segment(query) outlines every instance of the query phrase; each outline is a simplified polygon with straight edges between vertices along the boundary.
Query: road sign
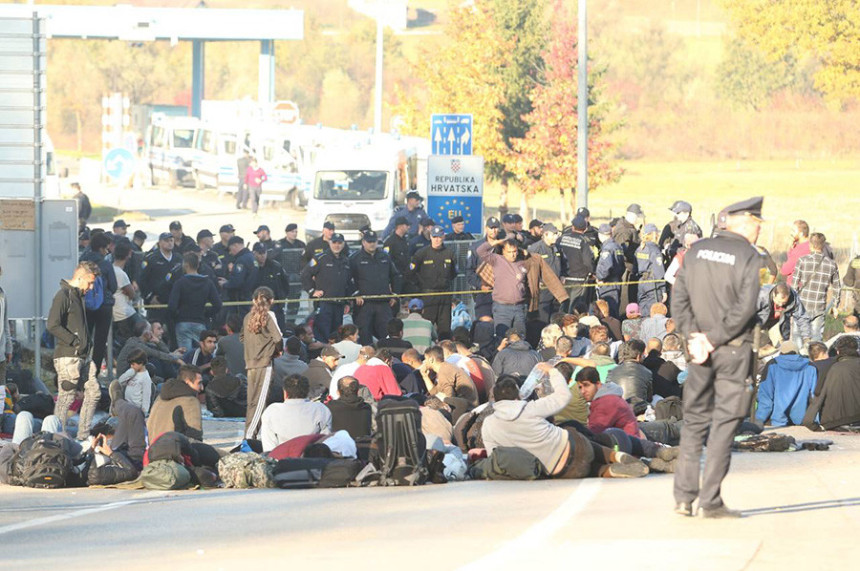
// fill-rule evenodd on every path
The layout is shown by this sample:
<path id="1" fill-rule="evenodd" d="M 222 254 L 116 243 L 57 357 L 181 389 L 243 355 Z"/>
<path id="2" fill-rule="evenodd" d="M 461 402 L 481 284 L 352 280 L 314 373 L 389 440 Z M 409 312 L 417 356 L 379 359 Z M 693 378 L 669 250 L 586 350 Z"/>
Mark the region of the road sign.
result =
<path id="1" fill-rule="evenodd" d="M 447 232 L 451 232 L 451 219 L 457 216 L 462 216 L 466 225 L 465 231 L 478 235 L 482 233 L 483 205 L 483 157 L 470 155 L 460 156 L 431 155 L 428 160 L 427 212 L 432 219 L 443 226 Z"/>
<path id="2" fill-rule="evenodd" d="M 299 120 L 299 109 L 297 104 L 291 101 L 278 101 L 273 108 L 274 119 L 282 124 L 297 124 Z"/>
<path id="3" fill-rule="evenodd" d="M 123 182 L 129 179 L 135 171 L 135 159 L 132 153 L 126 149 L 122 148 L 114 148 L 107 152 L 104 159 L 104 167 L 105 171 L 114 181 Z"/>
<path id="4" fill-rule="evenodd" d="M 472 155 L 472 114 L 433 114 L 431 121 L 431 155 Z"/>

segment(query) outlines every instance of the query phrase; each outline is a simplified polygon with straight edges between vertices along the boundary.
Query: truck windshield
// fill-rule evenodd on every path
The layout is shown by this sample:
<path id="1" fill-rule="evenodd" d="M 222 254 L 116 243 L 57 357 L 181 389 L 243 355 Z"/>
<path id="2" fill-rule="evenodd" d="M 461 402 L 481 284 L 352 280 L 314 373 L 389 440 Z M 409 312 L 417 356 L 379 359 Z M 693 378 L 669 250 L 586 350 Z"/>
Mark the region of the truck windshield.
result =
<path id="1" fill-rule="evenodd" d="M 348 171 L 321 171 L 317 173 L 317 177 L 314 198 L 322 200 L 378 200 L 386 198 L 388 173 L 384 171 L 346 170 Z"/>
<path id="2" fill-rule="evenodd" d="M 194 136 L 194 130 L 190 129 L 176 129 L 173 133 L 173 148 L 191 148 Z"/>

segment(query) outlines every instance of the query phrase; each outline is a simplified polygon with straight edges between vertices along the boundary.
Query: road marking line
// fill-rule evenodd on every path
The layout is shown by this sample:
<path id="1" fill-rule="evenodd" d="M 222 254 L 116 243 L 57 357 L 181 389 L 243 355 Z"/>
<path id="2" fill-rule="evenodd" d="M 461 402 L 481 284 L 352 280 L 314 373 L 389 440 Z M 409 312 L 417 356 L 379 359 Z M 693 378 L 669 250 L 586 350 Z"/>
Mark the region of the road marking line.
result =
<path id="1" fill-rule="evenodd" d="M 162 492 L 155 494 L 147 494 L 147 498 L 134 499 L 115 502 L 96 507 L 84 509 L 66 513 L 26 521 L 6 526 L 0 527 L 0 535 L 9 533 L 20 530 L 75 518 L 106 511 L 138 503 L 146 502 L 155 497 L 164 495 Z"/>
<path id="2" fill-rule="evenodd" d="M 520 535 L 504 544 L 497 550 L 475 561 L 459 568 L 463 571 L 472 571 L 489 568 L 502 568 L 520 551 L 534 551 L 538 545 L 547 541 L 572 518 L 584 510 L 592 499 L 597 495 L 602 486 L 602 479 L 583 479 L 572 494 L 559 506 L 544 519 L 535 523 Z"/>

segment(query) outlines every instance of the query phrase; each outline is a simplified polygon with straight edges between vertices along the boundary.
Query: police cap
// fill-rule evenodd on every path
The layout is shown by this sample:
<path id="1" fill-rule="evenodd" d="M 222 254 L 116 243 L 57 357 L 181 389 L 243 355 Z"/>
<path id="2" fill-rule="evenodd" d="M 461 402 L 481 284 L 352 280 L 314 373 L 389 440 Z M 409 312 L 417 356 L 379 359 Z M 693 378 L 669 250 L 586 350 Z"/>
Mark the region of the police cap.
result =
<path id="1" fill-rule="evenodd" d="M 261 243 L 257 243 L 253 246 L 252 250 L 254 253 L 258 253 L 263 254 L 267 252 L 266 246 Z"/>
<path id="2" fill-rule="evenodd" d="M 182 226 L 180 221 L 176 220 L 173 220 L 169 225 L 169 230 L 182 230 Z"/>
<path id="3" fill-rule="evenodd" d="M 436 225 L 435 221 L 431 218 L 427 217 L 427 218 L 422 219 L 420 223 L 422 227 L 429 227 L 434 226 Z"/>
<path id="4" fill-rule="evenodd" d="M 296 223 L 289 223 L 285 228 L 285 232 L 297 231 L 298 227 Z"/>
<path id="5" fill-rule="evenodd" d="M 334 223 L 330 221 L 326 221 L 325 223 L 324 221 L 323 227 L 324 229 L 328 229 L 333 231 L 336 229 Z"/>
<path id="6" fill-rule="evenodd" d="M 330 240 L 332 243 L 337 242 L 341 243 L 345 242 L 343 234 L 337 233 L 336 233 L 331 236 Z"/>
<path id="7" fill-rule="evenodd" d="M 674 203 L 670 209 L 674 213 L 679 213 L 683 212 L 692 213 L 692 206 L 687 202 L 678 200 Z"/>
<path id="8" fill-rule="evenodd" d="M 270 232 L 270 228 L 266 225 L 259 225 L 258 229 L 252 233 L 256 234 L 255 235 L 262 231 Z"/>
<path id="9" fill-rule="evenodd" d="M 590 216 L 590 212 L 588 208 L 584 207 L 580 207 L 577 211 L 576 214 L 577 216 L 581 216 L 585 218 L 591 217 Z"/>
<path id="10" fill-rule="evenodd" d="M 79 240 L 84 241 L 90 240 L 90 233 L 88 230 L 84 229 L 79 234 Z"/>
<path id="11" fill-rule="evenodd" d="M 232 236 L 228 241 L 228 246 L 233 246 L 231 245 L 237 244 L 244 245 L 244 239 L 238 236 Z"/>
<path id="12" fill-rule="evenodd" d="M 649 223 L 645 225 L 643 229 L 643 233 L 646 234 L 657 233 L 658 229 L 656 225 L 652 223 Z"/>
<path id="13" fill-rule="evenodd" d="M 431 237 L 444 237 L 445 235 L 445 229 L 440 226 L 434 226 L 431 231 L 430 233 Z"/>
<path id="14" fill-rule="evenodd" d="M 573 218 L 572 225 L 574 229 L 582 231 L 588 228 L 587 222 L 584 217 L 578 215 Z"/>
<path id="15" fill-rule="evenodd" d="M 502 218 L 502 223 L 507 224 L 511 224 L 515 223 L 515 218 L 513 214 L 504 214 Z"/>
<path id="16" fill-rule="evenodd" d="M 409 226 L 410 224 L 409 220 L 404 216 L 398 216 L 395 220 L 395 226 L 398 226 L 405 225 Z"/>
<path id="17" fill-rule="evenodd" d="M 543 226 L 543 222 L 537 219 L 534 219 L 530 221 L 529 226 L 530 231 L 532 228 L 539 227 Z"/>
<path id="18" fill-rule="evenodd" d="M 464 222 L 464 218 L 461 216 L 456 216 L 450 220 L 452 224 L 462 223 Z"/>
<path id="19" fill-rule="evenodd" d="M 760 197 L 753 197 L 748 199 L 731 205 L 725 208 L 724 211 L 727 216 L 742 215 L 749 215 L 761 219 L 762 217 L 763 197 L 759 196 Z"/>
<path id="20" fill-rule="evenodd" d="M 227 225 L 222 225 L 219 230 L 219 233 L 234 233 L 235 229 L 232 224 L 225 224 Z"/>
<path id="21" fill-rule="evenodd" d="M 545 234 L 559 233 L 557 228 L 554 224 L 550 223 L 546 223 L 542 225 L 542 229 Z"/>
<path id="22" fill-rule="evenodd" d="M 162 232 L 159 236 L 159 241 L 163 241 L 173 239 L 173 235 L 169 232 Z"/>
<path id="23" fill-rule="evenodd" d="M 598 232 L 599 234 L 610 235 L 612 230 L 611 226 L 607 223 L 606 223 L 599 225 Z"/>
<path id="24" fill-rule="evenodd" d="M 633 204 L 629 205 L 626 211 L 629 212 L 636 214 L 638 216 L 644 216 L 644 212 L 639 204 Z"/>
<path id="25" fill-rule="evenodd" d="M 363 234 L 362 239 L 365 242 L 371 243 L 376 242 L 378 241 L 378 237 L 375 231 L 368 231 Z"/>
<path id="26" fill-rule="evenodd" d="M 418 200 L 420 201 L 422 199 L 420 194 L 418 192 L 414 191 L 409 191 L 411 192 L 407 193 L 406 198 L 407 200 L 412 199 Z"/>
<path id="27" fill-rule="evenodd" d="M 118 227 L 127 228 L 131 226 L 122 219 L 117 219 L 113 224 L 113 228 L 120 228 Z"/>
<path id="28" fill-rule="evenodd" d="M 201 239 L 213 237 L 215 236 L 207 229 L 203 229 L 198 232 L 196 238 L 199 242 Z"/>
<path id="29" fill-rule="evenodd" d="M 498 218 L 494 217 L 491 217 L 487 219 L 486 223 L 486 227 L 491 228 L 499 228 L 500 226 L 500 222 Z"/>

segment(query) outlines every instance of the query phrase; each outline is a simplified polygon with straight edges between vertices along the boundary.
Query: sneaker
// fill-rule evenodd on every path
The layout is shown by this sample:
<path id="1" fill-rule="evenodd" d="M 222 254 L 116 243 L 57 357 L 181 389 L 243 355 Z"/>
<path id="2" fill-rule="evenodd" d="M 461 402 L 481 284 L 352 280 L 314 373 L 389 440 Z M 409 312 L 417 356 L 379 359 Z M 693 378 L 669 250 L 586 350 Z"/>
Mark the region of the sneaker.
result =
<path id="1" fill-rule="evenodd" d="M 655 457 L 667 462 L 670 462 L 678 458 L 680 451 L 679 447 L 666 447 L 662 446 L 657 449 L 656 457 Z"/>
<path id="2" fill-rule="evenodd" d="M 654 472 L 667 473 L 674 473 L 675 469 L 675 461 L 667 461 L 662 459 L 658 457 L 650 459 L 649 466 L 650 470 Z"/>
<path id="3" fill-rule="evenodd" d="M 723 505 L 716 508 L 706 509 L 708 508 L 700 508 L 701 516 L 707 519 L 733 518 L 734 519 L 743 517 L 742 511 L 732 510 Z"/>
<path id="4" fill-rule="evenodd" d="M 642 463 L 639 459 L 629 454 L 623 452 L 615 451 L 615 463 L 620 464 L 633 464 Z"/>
<path id="5" fill-rule="evenodd" d="M 637 478 L 646 476 L 649 472 L 648 467 L 640 461 L 636 460 L 636 463 L 614 463 L 609 465 L 606 473 L 607 477 L 616 478 Z"/>
<path id="6" fill-rule="evenodd" d="M 692 504 L 691 502 L 677 502 L 673 511 L 677 514 L 688 517 L 692 517 L 693 513 Z"/>

